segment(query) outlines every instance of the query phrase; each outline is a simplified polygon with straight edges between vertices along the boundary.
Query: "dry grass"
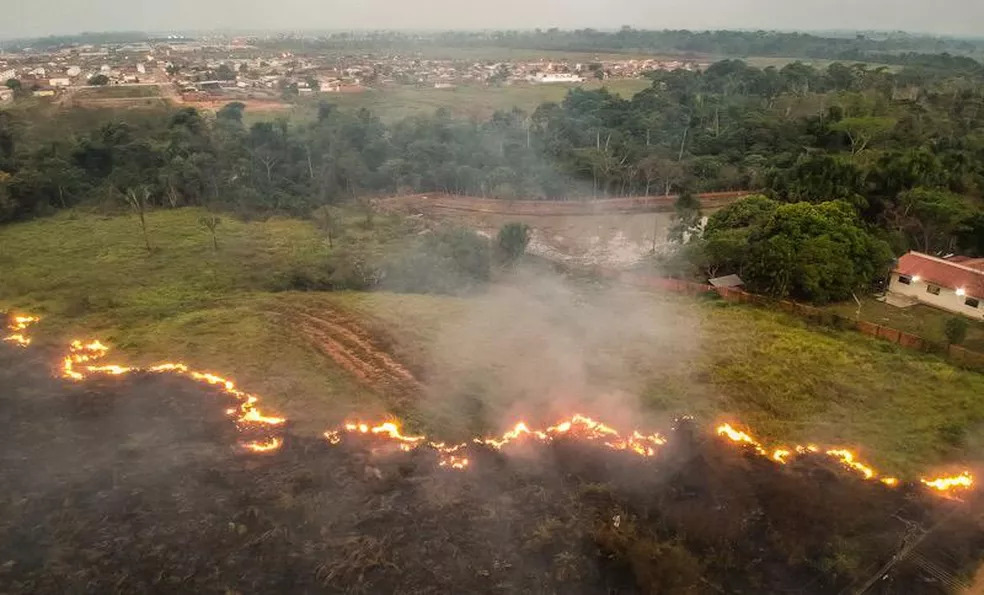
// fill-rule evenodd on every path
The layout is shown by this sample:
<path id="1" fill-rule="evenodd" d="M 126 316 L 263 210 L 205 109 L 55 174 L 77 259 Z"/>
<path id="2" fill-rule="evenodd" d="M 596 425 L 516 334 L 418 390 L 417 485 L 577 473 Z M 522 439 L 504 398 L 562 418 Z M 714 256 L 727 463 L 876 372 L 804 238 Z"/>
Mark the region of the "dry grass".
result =
<path id="1" fill-rule="evenodd" d="M 538 332 L 511 311 L 490 310 L 490 295 L 460 298 L 380 293 L 277 292 L 283 278 L 299 267 L 322 267 L 329 250 L 309 223 L 284 219 L 247 223 L 225 218 L 219 229 L 220 251 L 213 252 L 208 235 L 197 226 L 198 210 L 152 212 L 149 221 L 156 252 L 145 252 L 135 219 L 75 213 L 0 228 L 0 305 L 45 316 L 36 333 L 40 343 L 59 347 L 75 336 L 97 337 L 112 343 L 120 360 L 142 364 L 176 358 L 233 377 L 244 388 L 258 393 L 306 432 L 317 432 L 354 413 L 394 411 L 391 400 L 359 385 L 292 327 L 288 320 L 299 308 L 336 307 L 355 316 L 379 338 L 379 343 L 431 386 L 425 404 L 398 410 L 418 428 L 443 432 L 448 419 L 464 419 L 463 431 L 484 431 L 512 419 L 515 411 L 482 405 L 505 393 L 514 403 L 531 398 L 542 406 L 549 398 L 536 392 L 552 380 L 534 341 L 523 344 L 523 333 Z M 572 321 L 587 325 L 590 350 L 572 369 L 580 384 L 599 391 L 610 388 L 638 396 L 651 423 L 657 428 L 679 414 L 693 413 L 706 425 L 727 417 L 750 425 L 763 439 L 796 442 L 811 440 L 862 447 L 865 457 L 892 472 L 913 473 L 947 462 L 973 459 L 982 449 L 984 376 L 955 368 L 939 358 L 913 353 L 859 334 L 811 328 L 799 319 L 763 310 L 640 294 L 625 295 L 593 287 L 573 287 L 570 294 L 609 307 L 608 319 L 578 322 L 576 308 L 543 314 L 562 330 Z M 497 360 L 482 349 L 506 330 L 524 354 L 522 373 L 495 366 Z M 653 334 L 635 332 L 635 320 L 659 321 Z M 386 233 L 386 218 L 377 218 L 378 233 Z M 569 342 L 578 347 L 577 324 Z"/>
<path id="2" fill-rule="evenodd" d="M 657 421 L 691 413 L 707 424 L 734 419 L 747 425 L 768 442 L 802 443 L 813 442 L 859 447 L 864 457 L 891 472 L 916 473 L 950 461 L 975 461 L 984 443 L 979 437 L 984 423 L 984 405 L 977 396 L 984 391 L 984 375 L 956 368 L 936 357 L 916 354 L 852 332 L 838 332 L 810 326 L 795 317 L 754 308 L 692 301 L 673 297 L 643 296 L 653 320 L 692 320 L 697 343 L 690 353 L 684 344 L 665 344 L 646 338 L 612 347 L 615 360 L 636 378 L 617 378 L 615 388 L 639 385 L 645 410 Z M 481 300 L 394 295 L 344 293 L 323 298 L 359 314 L 395 338 L 394 350 L 419 368 L 443 368 L 449 364 L 435 357 L 428 344 L 442 343 L 441 354 L 449 351 L 445 343 L 461 320 L 467 320 L 482 309 Z M 482 353 L 482 346 L 460 345 L 460 353 Z M 502 390 L 496 383 L 480 389 L 473 382 L 471 390 Z M 606 370 L 601 365 L 591 373 L 604 377 Z M 687 353 L 687 359 L 678 358 L 681 349 Z"/>

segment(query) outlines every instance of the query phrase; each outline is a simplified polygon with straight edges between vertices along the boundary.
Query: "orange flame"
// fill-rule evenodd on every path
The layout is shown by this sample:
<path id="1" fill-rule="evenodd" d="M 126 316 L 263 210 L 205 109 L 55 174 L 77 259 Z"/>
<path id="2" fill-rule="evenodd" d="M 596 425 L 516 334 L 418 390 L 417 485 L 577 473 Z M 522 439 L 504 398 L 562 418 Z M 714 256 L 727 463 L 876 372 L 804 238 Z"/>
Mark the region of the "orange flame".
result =
<path id="1" fill-rule="evenodd" d="M 239 405 L 226 411 L 242 426 L 279 426 L 286 422 L 285 418 L 265 415 L 255 406 L 259 398 L 237 388 L 233 382 L 215 374 L 193 370 L 183 363 L 162 363 L 144 369 L 119 365 L 93 365 L 108 354 L 109 347 L 98 341 L 84 342 L 77 340 L 70 344 L 69 352 L 63 359 L 62 374 L 65 378 L 81 381 L 94 375 L 118 376 L 136 372 L 177 374 L 214 387 L 238 400 Z M 470 442 L 500 450 L 514 442 L 525 440 L 548 442 L 563 436 L 599 442 L 612 449 L 631 452 L 648 457 L 655 456 L 655 448 L 667 442 L 659 433 L 645 434 L 636 430 L 625 436 L 613 428 L 583 415 L 577 414 L 543 429 L 532 429 L 522 420 L 500 437 L 475 438 Z M 441 454 L 439 466 L 463 470 L 470 465 L 469 459 L 458 454 L 468 443 L 452 445 L 428 440 L 425 436 L 412 436 L 403 434 L 397 422 L 391 421 L 372 426 L 362 422 L 346 423 L 343 427 L 345 432 L 371 435 L 398 443 L 400 450 L 409 451 L 425 445 Z M 748 433 L 735 428 L 726 422 L 716 428 L 716 432 L 735 443 L 747 446 L 776 463 L 786 464 L 791 456 L 821 453 L 820 448 L 814 444 L 798 445 L 793 448 L 776 448 L 770 451 Z M 896 477 L 879 477 L 873 468 L 859 461 L 853 451 L 837 448 L 825 450 L 825 455 L 835 458 L 845 467 L 857 472 L 867 480 L 877 480 L 889 487 L 900 485 Z M 959 475 L 919 481 L 935 491 L 948 494 L 951 490 L 968 489 L 974 487 L 974 478 L 967 470 Z M 41 319 L 36 316 L 22 315 L 13 317 L 8 325 L 9 333 L 2 340 L 27 347 L 32 341 L 23 331 Z M 271 437 L 266 439 L 242 443 L 246 449 L 258 453 L 274 451 L 283 445 L 282 437 Z M 330 445 L 339 444 L 342 439 L 342 430 L 327 430 L 323 435 Z"/>
<path id="2" fill-rule="evenodd" d="M 795 446 L 792 450 L 787 448 L 774 448 L 771 453 L 748 433 L 737 430 L 726 422 L 717 428 L 717 433 L 728 438 L 734 442 L 750 446 L 759 454 L 781 464 L 786 464 L 789 458 L 795 454 L 800 455 L 816 454 L 821 452 L 819 447 L 813 444 Z M 867 480 L 877 479 L 883 484 L 889 487 L 895 487 L 899 485 L 899 480 L 894 477 L 878 477 L 878 473 L 870 466 L 857 460 L 857 454 L 847 449 L 832 448 L 824 451 L 825 455 L 835 458 L 845 467 L 857 472 Z"/>
<path id="3" fill-rule="evenodd" d="M 853 452 L 843 449 L 831 449 L 826 452 L 827 455 L 837 458 L 847 467 L 857 471 L 863 475 L 867 479 L 872 479 L 876 474 L 872 468 L 855 460 L 855 456 Z"/>
<path id="4" fill-rule="evenodd" d="M 974 477 L 967 471 L 963 471 L 960 475 L 944 477 L 928 480 L 924 478 L 920 480 L 922 484 L 940 492 L 947 492 L 957 489 L 970 489 L 974 484 Z"/>
<path id="5" fill-rule="evenodd" d="M 31 340 L 24 332 L 27 328 L 36 323 L 41 319 L 37 316 L 23 315 L 16 315 L 11 318 L 8 324 L 8 334 L 3 337 L 2 340 L 23 347 L 30 346 Z"/>
<path id="6" fill-rule="evenodd" d="M 244 443 L 243 446 L 247 449 L 253 452 L 261 453 L 273 451 L 279 449 L 283 443 L 282 439 L 278 437 L 274 437 L 264 441 L 253 441 Z"/>
<path id="7" fill-rule="evenodd" d="M 469 464 L 469 459 L 455 456 L 456 455 L 450 455 L 444 458 L 439 462 L 439 466 L 460 470 L 465 469 Z"/>
<path id="8" fill-rule="evenodd" d="M 70 343 L 69 352 L 62 360 L 62 377 L 76 381 L 82 381 L 94 375 L 119 376 L 140 372 L 159 374 L 168 373 L 187 377 L 195 381 L 219 388 L 223 392 L 239 401 L 238 406 L 227 410 L 228 414 L 234 417 L 237 424 L 247 427 L 283 425 L 286 421 L 283 417 L 264 415 L 256 406 L 258 398 L 238 389 L 232 381 L 215 374 L 193 370 L 183 363 L 166 362 L 146 368 L 140 368 L 113 364 L 95 365 L 96 361 L 106 357 L 110 350 L 108 346 L 97 340 L 88 342 L 75 340 Z M 266 452 L 278 449 L 282 444 L 282 438 L 271 438 L 264 441 L 251 442 L 244 445 L 250 450 L 257 452 Z M 35 317 L 16 317 L 15 322 L 23 328 L 38 318 Z"/>
<path id="9" fill-rule="evenodd" d="M 599 441 L 606 446 L 615 450 L 630 451 L 642 456 L 655 456 L 655 447 L 665 444 L 666 440 L 657 433 L 647 434 L 635 431 L 624 437 L 615 429 L 583 415 L 577 414 L 543 429 L 533 429 L 525 422 L 519 422 L 499 437 L 473 438 L 471 443 L 500 450 L 513 443 L 525 440 L 533 440 L 546 443 L 564 435 L 591 441 Z M 342 433 L 372 435 L 397 442 L 401 450 L 409 451 L 425 445 L 441 454 L 439 466 L 462 470 L 469 465 L 469 460 L 455 453 L 466 447 L 469 443 L 450 445 L 443 442 L 431 441 L 424 436 L 412 436 L 404 434 L 396 422 L 386 422 L 375 426 L 362 422 L 346 422 L 340 429 L 326 431 L 323 436 L 331 444 L 338 444 L 342 439 Z"/>

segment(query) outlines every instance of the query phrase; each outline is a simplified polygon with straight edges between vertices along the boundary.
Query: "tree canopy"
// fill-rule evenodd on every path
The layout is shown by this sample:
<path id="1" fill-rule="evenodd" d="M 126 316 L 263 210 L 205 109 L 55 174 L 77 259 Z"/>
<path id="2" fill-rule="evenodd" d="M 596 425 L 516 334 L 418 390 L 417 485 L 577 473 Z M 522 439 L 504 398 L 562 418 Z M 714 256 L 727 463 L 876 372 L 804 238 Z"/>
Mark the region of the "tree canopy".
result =
<path id="1" fill-rule="evenodd" d="M 718 274 L 738 273 L 750 289 L 780 298 L 789 296 L 821 303 L 849 298 L 852 293 L 864 291 L 874 282 L 884 277 L 893 258 L 888 244 L 867 233 L 852 206 L 842 201 L 833 201 L 814 204 L 803 202 L 783 204 L 759 196 L 746 198 L 716 213 L 711 217 L 700 246 L 707 266 L 714 267 Z"/>

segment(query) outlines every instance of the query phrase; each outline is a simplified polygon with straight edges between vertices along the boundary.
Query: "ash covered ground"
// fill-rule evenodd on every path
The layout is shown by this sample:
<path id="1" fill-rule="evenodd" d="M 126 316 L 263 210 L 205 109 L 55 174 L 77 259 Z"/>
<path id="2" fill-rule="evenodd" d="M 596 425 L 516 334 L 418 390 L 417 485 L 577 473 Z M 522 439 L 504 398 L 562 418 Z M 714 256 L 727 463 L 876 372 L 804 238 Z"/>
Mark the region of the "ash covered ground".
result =
<path id="1" fill-rule="evenodd" d="M 901 552 L 905 554 L 868 593 L 952 593 L 973 574 L 984 547 L 979 501 L 950 502 L 917 487 L 890 488 L 861 480 L 827 460 L 803 458 L 784 468 L 727 444 L 684 422 L 655 457 L 647 459 L 576 441 L 518 446 L 505 452 L 472 449 L 469 470 L 440 469 L 435 454 L 425 450 L 403 453 L 370 438 L 347 438 L 337 446 L 287 433 L 284 448 L 268 454 L 245 453 L 238 445 L 240 434 L 225 412 L 229 397 L 177 377 L 136 375 L 71 384 L 51 376 L 55 353 L 0 347 L 0 592 L 163 592 L 642 593 L 833 593 L 859 591 Z"/>

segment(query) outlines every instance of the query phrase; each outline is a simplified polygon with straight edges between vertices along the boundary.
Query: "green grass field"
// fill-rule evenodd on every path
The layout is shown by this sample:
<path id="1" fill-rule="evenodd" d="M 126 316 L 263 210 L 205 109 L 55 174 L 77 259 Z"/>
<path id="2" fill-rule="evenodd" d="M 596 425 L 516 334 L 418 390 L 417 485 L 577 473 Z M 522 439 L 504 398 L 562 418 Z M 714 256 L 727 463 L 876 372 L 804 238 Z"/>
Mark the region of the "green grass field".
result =
<path id="1" fill-rule="evenodd" d="M 219 252 L 212 250 L 210 237 L 197 225 L 201 210 L 187 209 L 150 213 L 148 222 L 155 253 L 144 250 L 136 217 L 67 213 L 46 219 L 0 228 L 0 301 L 9 309 L 36 313 L 44 317 L 36 332 L 38 342 L 59 348 L 73 338 L 100 338 L 114 347 L 114 360 L 144 365 L 165 360 L 180 360 L 212 372 L 228 374 L 247 390 L 276 397 L 275 407 L 308 430 L 322 430 L 332 419 L 373 401 L 374 395 L 353 382 L 328 359 L 302 342 L 283 323 L 281 295 L 269 289 L 297 267 L 317 265 L 328 253 L 322 239 L 308 223 L 280 218 L 246 224 L 225 216 L 218 230 Z"/>
<path id="2" fill-rule="evenodd" d="M 121 86 L 113 86 L 95 87 L 80 89 L 76 92 L 75 97 L 79 99 L 124 99 L 153 98 L 161 96 L 161 89 L 156 85 L 125 85 Z"/>
<path id="3" fill-rule="evenodd" d="M 843 316 L 853 319 L 858 317 L 862 320 L 901 330 L 938 343 L 946 343 L 944 330 L 946 321 L 958 315 L 925 305 L 920 304 L 906 308 L 898 308 L 867 297 L 863 302 L 859 313 L 857 303 L 843 303 L 827 307 Z M 975 322 L 967 319 L 969 326 L 967 336 L 962 346 L 972 350 L 984 352 L 984 322 Z"/>
<path id="4" fill-rule="evenodd" d="M 318 103 L 323 100 L 344 109 L 367 108 L 387 122 L 392 122 L 413 115 L 430 115 L 440 108 L 446 108 L 454 115 L 460 117 L 486 119 L 498 110 L 512 110 L 515 106 L 529 113 L 545 102 L 560 102 L 575 85 L 561 84 L 527 85 L 502 86 L 504 87 L 462 86 L 451 89 L 442 89 L 400 86 L 368 90 L 360 93 L 323 93 L 296 106 L 290 113 L 290 118 L 299 121 L 311 120 L 316 117 Z M 606 88 L 625 97 L 630 97 L 649 86 L 648 80 L 622 79 L 602 82 L 590 81 L 577 86 L 588 89 Z M 284 116 L 284 112 L 269 112 L 253 110 L 246 112 L 247 124 Z"/>
<path id="5" fill-rule="evenodd" d="M 118 361 L 144 364 L 178 359 L 210 371 L 226 374 L 292 419 L 300 430 L 316 432 L 355 413 L 392 411 L 386 398 L 362 386 L 297 334 L 284 315 L 299 307 L 331 306 L 353 314 L 371 331 L 386 338 L 391 352 L 420 376 L 429 388 L 419 403 L 401 411 L 415 427 L 433 432 L 484 431 L 528 411 L 549 417 L 564 410 L 556 404 L 577 398 L 602 414 L 618 415 L 603 399 L 621 393 L 640 406 L 638 416 L 620 421 L 665 428 L 676 415 L 693 414 L 706 426 L 725 419 L 746 424 L 767 441 L 856 445 L 867 459 L 893 473 L 912 474 L 947 462 L 972 460 L 983 448 L 984 376 L 955 368 L 939 358 L 915 353 L 854 333 L 817 329 L 784 314 L 745 307 L 642 294 L 616 288 L 565 282 L 534 290 L 540 301 L 527 301 L 520 282 L 506 277 L 484 294 L 465 298 L 349 292 L 280 292 L 283 278 L 299 267 L 320 267 L 330 251 L 309 223 L 284 219 L 245 223 L 226 217 L 219 228 L 219 251 L 198 225 L 198 209 L 153 212 L 148 220 L 155 252 L 146 253 L 135 217 L 74 212 L 0 228 L 0 306 L 45 317 L 34 333 L 41 349 L 51 348 L 53 365 L 67 339 L 93 336 L 113 345 Z"/>

